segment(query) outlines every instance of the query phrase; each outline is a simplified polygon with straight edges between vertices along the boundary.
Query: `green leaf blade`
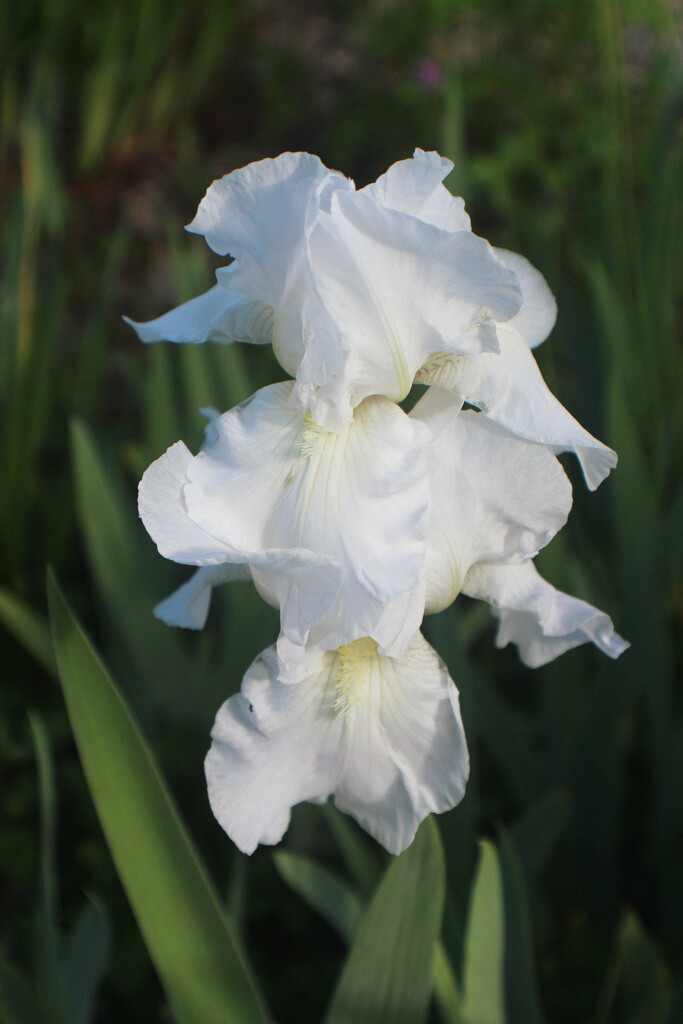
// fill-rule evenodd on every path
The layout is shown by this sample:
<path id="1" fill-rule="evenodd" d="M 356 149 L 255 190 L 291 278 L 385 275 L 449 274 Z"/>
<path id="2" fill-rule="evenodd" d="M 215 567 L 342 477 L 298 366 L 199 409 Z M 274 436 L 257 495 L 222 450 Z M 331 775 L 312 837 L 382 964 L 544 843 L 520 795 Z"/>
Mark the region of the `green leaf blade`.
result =
<path id="1" fill-rule="evenodd" d="M 36 713 L 29 713 L 29 720 L 37 759 L 41 827 L 40 850 L 40 865 L 35 921 L 36 965 L 36 996 L 42 1017 L 47 1021 L 60 1024 L 66 1020 L 63 979 L 60 968 L 60 938 L 58 928 L 59 910 L 57 892 L 56 844 L 56 793 L 53 762 L 47 732 L 41 717 Z"/>
<path id="2" fill-rule="evenodd" d="M 505 935 L 502 873 L 496 849 L 489 841 L 482 841 L 480 859 L 475 879 L 469 914 L 465 944 L 463 975 L 464 997 L 464 1016 L 469 1024 L 506 1024 L 505 1007 L 505 969 L 504 965 Z"/>
<path id="3" fill-rule="evenodd" d="M 35 993 L 33 988 L 20 972 L 9 963 L 0 957 L 0 1020 L 5 1024 L 37 1024 L 41 1019 Z"/>
<path id="4" fill-rule="evenodd" d="M 420 828 L 412 845 L 391 863 L 366 912 L 335 991 L 325 1024 L 422 1024 L 427 1019 L 432 984 L 435 949 L 441 926 L 445 888 L 445 872 L 443 854 L 436 825 L 428 819 Z"/>
<path id="5" fill-rule="evenodd" d="M 27 653 L 50 674 L 56 673 L 49 629 L 45 620 L 25 602 L 5 588 L 0 588 L 0 621 Z"/>
<path id="6" fill-rule="evenodd" d="M 178 1024 L 251 1024 L 267 1020 L 263 1005 L 235 938 L 152 756 L 129 711 L 103 665 L 65 601 L 54 578 L 50 577 L 48 590 L 56 658 L 69 715 L 89 787 L 115 863 Z"/>

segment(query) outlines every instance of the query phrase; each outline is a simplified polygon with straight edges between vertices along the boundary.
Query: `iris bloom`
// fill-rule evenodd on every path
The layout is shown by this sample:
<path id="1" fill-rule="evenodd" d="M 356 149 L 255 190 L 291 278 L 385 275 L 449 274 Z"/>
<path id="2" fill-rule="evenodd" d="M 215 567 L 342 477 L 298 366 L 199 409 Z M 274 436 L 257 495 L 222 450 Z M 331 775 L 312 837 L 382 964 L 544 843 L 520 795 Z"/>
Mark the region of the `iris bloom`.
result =
<path id="1" fill-rule="evenodd" d="M 218 821 L 243 852 L 252 853 L 258 843 L 277 844 L 289 824 L 291 807 L 302 801 L 324 802 L 332 793 L 338 808 L 349 813 L 391 853 L 399 853 L 409 845 L 419 824 L 428 813 L 448 810 L 461 800 L 470 768 L 456 690 L 445 666 L 427 642 L 418 634 L 400 660 L 381 656 L 372 640 L 363 638 L 334 652 L 308 649 L 300 681 L 292 686 L 278 680 L 278 662 L 273 647 L 265 651 L 247 671 L 240 693 L 230 698 L 218 712 L 206 765 L 209 799 Z"/>
<path id="2" fill-rule="evenodd" d="M 207 292 L 148 324 L 133 324 L 142 340 L 147 341 L 271 343 L 281 366 L 296 379 L 291 401 L 323 427 L 339 431 L 365 397 L 378 394 L 400 402 L 408 393 L 414 380 L 445 386 L 520 437 L 578 454 L 589 486 L 594 489 L 616 463 L 616 455 L 585 431 L 548 391 L 530 349 L 545 340 L 555 321 L 556 303 L 542 276 L 522 256 L 497 249 L 472 233 L 462 199 L 453 197 L 441 183 L 454 165 L 435 154 L 416 150 L 413 158 L 396 163 L 372 185 L 357 191 L 350 180 L 326 168 L 315 156 L 289 153 L 234 171 L 211 185 L 188 229 L 201 234 L 216 253 L 234 256 L 233 264 L 217 272 L 217 284 Z"/>
<path id="3" fill-rule="evenodd" d="M 517 563 L 532 558 L 565 522 L 571 505 L 571 486 L 559 463 L 547 448 L 519 440 L 474 411 L 460 412 L 460 403 L 441 389 L 430 389 L 409 415 L 383 397 L 368 398 L 358 407 L 350 425 L 340 433 L 327 432 L 290 405 L 292 382 L 265 387 L 243 405 L 215 419 L 208 442 L 196 458 L 179 442 L 148 469 L 140 485 L 140 515 L 162 554 L 177 561 L 205 567 L 202 575 L 160 608 L 163 617 L 179 624 L 203 625 L 204 613 L 191 622 L 192 608 L 208 609 L 208 589 L 248 570 L 263 597 L 281 610 L 282 630 L 280 653 L 284 663 L 298 660 L 297 648 L 311 641 L 329 651 L 370 635 L 387 655 L 400 656 L 419 628 L 424 611 L 439 611 L 455 600 L 472 565 Z"/>
<path id="4" fill-rule="evenodd" d="M 572 501 L 571 486 L 555 454 L 575 451 L 589 486 L 595 488 L 617 461 L 613 453 L 584 430 L 547 390 L 531 352 L 555 324 L 555 302 L 542 276 L 522 257 L 494 248 L 473 234 L 462 203 L 441 184 L 452 164 L 418 149 L 413 159 L 396 163 L 376 183 L 361 190 L 308 154 L 287 154 L 234 172 L 211 185 L 190 228 L 203 234 L 214 251 L 234 257 L 210 291 L 151 323 L 134 325 L 143 340 L 271 343 L 279 362 L 295 379 L 264 388 L 240 406 L 213 419 L 197 456 L 179 441 L 149 468 L 140 484 L 139 514 L 163 556 L 198 568 L 193 578 L 156 609 L 171 624 L 202 628 L 215 584 L 248 577 L 282 616 L 278 643 L 260 656 L 218 715 L 206 767 L 210 799 L 218 820 L 244 851 L 281 839 L 294 803 L 331 796 L 393 853 L 406 847 L 426 813 L 451 808 L 463 794 L 469 764 L 455 688 L 444 666 L 418 631 L 424 614 L 446 608 L 460 592 L 489 601 L 499 621 L 497 644 L 515 642 L 525 663 L 536 666 L 587 640 L 615 658 L 626 646 L 602 612 L 555 589 L 537 574 L 532 559 L 565 523 Z M 409 415 L 398 406 L 416 381 L 428 387 Z"/>

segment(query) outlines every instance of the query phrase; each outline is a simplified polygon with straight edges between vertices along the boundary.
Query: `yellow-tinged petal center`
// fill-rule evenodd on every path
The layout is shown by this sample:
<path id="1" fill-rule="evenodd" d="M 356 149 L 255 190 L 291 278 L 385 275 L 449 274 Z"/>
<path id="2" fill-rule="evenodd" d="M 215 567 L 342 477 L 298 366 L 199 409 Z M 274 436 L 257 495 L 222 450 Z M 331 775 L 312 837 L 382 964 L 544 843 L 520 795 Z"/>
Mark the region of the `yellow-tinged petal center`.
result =
<path id="1" fill-rule="evenodd" d="M 305 423 L 301 441 L 299 445 L 299 449 L 302 457 L 309 458 L 313 455 L 320 442 L 326 438 L 328 431 L 313 420 L 309 411 L 305 417 Z"/>
<path id="2" fill-rule="evenodd" d="M 336 652 L 336 676 L 334 709 L 343 716 L 360 700 L 368 697 L 372 675 L 379 667 L 379 657 L 377 653 L 378 644 L 369 637 L 365 637 L 338 648 Z"/>

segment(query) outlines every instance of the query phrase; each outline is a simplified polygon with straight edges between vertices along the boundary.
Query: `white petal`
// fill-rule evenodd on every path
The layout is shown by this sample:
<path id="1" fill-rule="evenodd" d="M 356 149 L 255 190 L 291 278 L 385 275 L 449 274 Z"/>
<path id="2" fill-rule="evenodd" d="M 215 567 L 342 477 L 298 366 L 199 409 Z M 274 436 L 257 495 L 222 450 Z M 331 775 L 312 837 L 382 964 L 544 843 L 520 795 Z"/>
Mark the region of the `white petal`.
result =
<path id="1" fill-rule="evenodd" d="M 606 614 L 585 602 L 557 590 L 540 576 L 532 562 L 517 566 L 497 566 L 477 565 L 470 571 L 463 587 L 463 593 L 488 601 L 493 605 L 494 613 L 500 620 L 496 643 L 501 648 L 511 641 L 518 646 L 521 660 L 532 668 L 543 665 L 568 650 L 587 642 L 592 642 L 611 658 L 617 658 L 630 645 L 614 631 L 612 622 Z"/>
<path id="2" fill-rule="evenodd" d="M 443 181 L 453 169 L 453 163 L 435 152 L 426 152 L 417 148 L 412 159 L 396 162 L 374 183 L 361 190 L 386 207 L 409 214 L 446 231 L 471 230 L 470 218 L 465 212 L 463 199 L 452 195 L 443 185 Z"/>
<path id="3" fill-rule="evenodd" d="M 352 647 L 338 655 L 338 688 L 342 690 L 345 732 L 345 759 L 335 793 L 337 807 L 353 815 L 360 824 L 392 853 L 399 853 L 410 844 L 421 821 L 431 812 L 439 813 L 451 808 L 462 799 L 469 770 L 469 761 L 456 690 L 443 662 L 419 633 L 403 658 L 395 660 L 374 654 L 362 655 L 364 641 L 359 641 L 360 654 Z"/>
<path id="4" fill-rule="evenodd" d="M 379 654 L 394 658 L 403 658 L 419 630 L 425 611 L 425 577 L 423 571 L 412 588 L 393 600 L 386 606 L 372 632 L 372 639 L 377 645 Z M 277 649 L 281 681 L 288 683 L 298 683 L 306 673 L 306 659 L 308 648 L 333 649 L 335 636 L 344 636 L 338 631 L 332 634 L 329 622 L 329 617 L 325 617 L 309 631 L 305 643 L 293 643 L 283 634 L 278 638 Z"/>
<path id="5" fill-rule="evenodd" d="M 517 331 L 505 324 L 497 327 L 500 354 L 484 353 L 466 357 L 435 354 L 417 374 L 417 382 L 446 388 L 484 412 L 486 416 L 520 438 L 551 447 L 556 452 L 573 451 L 579 459 L 588 488 L 594 490 L 616 464 L 616 454 L 586 431 L 550 392 L 527 344 Z"/>
<path id="6" fill-rule="evenodd" d="M 373 642 L 362 639 L 337 652 L 307 652 L 307 673 L 293 686 L 277 682 L 277 660 L 273 647 L 256 661 L 245 677 L 241 694 L 230 699 L 218 713 L 206 766 L 210 802 L 218 821 L 243 851 L 252 852 L 258 843 L 272 844 L 280 840 L 289 822 L 291 807 L 303 800 L 322 801 L 333 792 L 337 806 L 350 813 L 393 854 L 409 845 L 420 823 L 431 812 L 446 811 L 462 799 L 469 767 L 456 690 L 442 662 L 419 634 L 401 661 L 379 656 Z"/>
<path id="7" fill-rule="evenodd" d="M 184 498 L 191 521 L 231 548 L 253 551 L 269 549 L 309 551 L 341 567 L 341 597 L 318 623 L 326 638 L 323 646 L 336 647 L 360 636 L 371 635 L 387 604 L 414 586 L 422 567 L 427 526 L 428 497 L 427 462 L 418 431 L 400 408 L 384 398 L 372 398 L 360 405 L 351 424 L 340 434 L 330 434 L 290 405 L 291 382 L 262 389 L 251 400 L 215 421 L 218 438 L 188 466 Z M 267 596 L 270 587 L 250 557 L 255 581 Z"/>
<path id="8" fill-rule="evenodd" d="M 291 264 L 303 246 L 307 219 L 316 213 L 320 205 L 327 203 L 330 190 L 353 188 L 352 183 L 336 172 L 329 171 L 318 158 L 306 153 L 285 153 L 274 159 L 265 159 L 234 171 L 213 183 L 207 191 L 188 230 L 204 235 L 211 248 L 221 255 L 229 253 L 238 260 L 235 279 L 238 290 L 268 304 L 277 311 L 291 271 Z"/>
<path id="9" fill-rule="evenodd" d="M 342 571 L 337 562 L 330 557 L 300 549 L 254 553 L 250 563 L 252 578 L 261 596 L 272 606 L 280 609 L 281 636 L 297 646 L 303 645 L 311 630 L 334 604 L 340 589 Z"/>
<path id="10" fill-rule="evenodd" d="M 557 314 L 557 306 L 556 301 L 544 277 L 524 256 L 496 247 L 496 253 L 515 274 L 522 290 L 522 306 L 519 312 L 507 323 L 517 330 L 531 348 L 536 347 L 546 339 L 555 325 Z"/>
<path id="11" fill-rule="evenodd" d="M 403 657 L 409 645 L 418 631 L 424 615 L 425 607 L 425 573 L 422 571 L 416 585 L 409 591 L 401 595 L 387 605 L 373 633 L 373 639 L 377 642 L 380 654 L 398 658 Z"/>
<path id="12" fill-rule="evenodd" d="M 427 447 L 430 466 L 430 522 L 426 567 L 426 612 L 435 612 L 447 607 L 459 593 L 465 576 L 473 563 L 520 561 L 534 556 L 565 523 L 572 504 L 572 488 L 558 460 L 548 448 L 520 440 L 474 411 L 459 412 L 460 401 L 439 389 L 431 388 L 413 409 L 411 416 L 432 430 L 432 441 Z"/>
<path id="13" fill-rule="evenodd" d="M 226 574 L 239 571 L 228 566 L 249 565 L 266 593 L 266 598 L 281 609 L 282 626 L 296 643 L 303 643 L 308 630 L 328 609 L 336 598 L 340 580 L 340 569 L 332 557 L 292 546 L 284 550 L 275 546 L 250 548 L 247 543 L 230 544 L 206 530 L 190 515 L 184 494 L 189 485 L 188 473 L 195 459 L 180 441 L 148 468 L 139 486 L 139 511 L 144 524 L 162 555 L 177 562 L 205 566 L 221 567 Z M 177 612 L 177 608 L 171 607 L 171 613 Z"/>
<path id="14" fill-rule="evenodd" d="M 251 580 L 251 572 L 247 565 L 228 564 L 222 565 L 200 567 L 190 579 L 154 608 L 154 615 L 169 625 L 192 629 L 203 629 L 207 619 L 213 587 L 223 583 L 238 580 Z"/>
<path id="15" fill-rule="evenodd" d="M 221 414 L 219 410 L 213 407 L 200 407 L 198 411 L 207 421 L 204 431 L 204 447 L 216 440 L 217 434 L 215 422 Z"/>
<path id="16" fill-rule="evenodd" d="M 138 491 L 138 508 L 145 527 L 163 556 L 184 564 L 215 565 L 231 561 L 241 562 L 240 553 L 205 531 L 189 517 L 182 491 L 187 482 L 187 472 L 193 460 L 192 454 L 182 442 L 177 442 L 147 469 L 140 483 Z"/>
<path id="17" fill-rule="evenodd" d="M 201 343 L 207 341 L 230 343 L 235 341 L 263 344 L 272 342 L 273 309 L 259 301 L 246 297 L 220 283 L 208 291 L 156 319 L 142 323 L 135 322 L 124 316 L 124 321 L 133 327 L 143 342 L 169 341 L 179 343 Z"/>
<path id="18" fill-rule="evenodd" d="M 320 213 L 309 238 L 310 266 L 319 302 L 308 305 L 303 330 L 307 351 L 297 373 L 297 395 L 316 420 L 334 429 L 350 417 L 352 407 L 370 394 L 382 394 L 398 401 L 408 394 L 416 372 L 433 351 L 476 353 L 488 348 L 498 351 L 493 321 L 507 319 L 519 311 L 521 296 L 515 277 L 495 255 L 488 243 L 468 231 L 448 232 L 400 212 L 380 206 L 365 194 L 334 193 L 329 214 Z"/>
<path id="19" fill-rule="evenodd" d="M 223 828 L 243 852 L 252 853 L 258 844 L 276 844 L 281 838 L 289 824 L 291 807 L 304 800 L 325 800 L 331 793 L 335 784 L 342 723 L 334 713 L 325 674 L 312 675 L 304 682 L 290 686 L 277 682 L 277 660 L 274 648 L 269 648 L 254 662 L 243 680 L 241 693 L 230 698 L 219 711 L 211 734 L 212 742 L 205 764 L 209 798 L 213 812 Z M 329 676 L 329 657 L 321 663 Z"/>

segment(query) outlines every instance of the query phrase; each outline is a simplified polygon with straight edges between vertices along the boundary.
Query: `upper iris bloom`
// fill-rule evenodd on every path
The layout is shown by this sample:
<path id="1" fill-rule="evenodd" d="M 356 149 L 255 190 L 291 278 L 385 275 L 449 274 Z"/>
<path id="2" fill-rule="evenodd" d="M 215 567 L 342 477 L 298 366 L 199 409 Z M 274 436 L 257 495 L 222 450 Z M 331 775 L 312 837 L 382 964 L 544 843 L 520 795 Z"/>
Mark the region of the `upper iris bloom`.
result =
<path id="1" fill-rule="evenodd" d="M 292 400 L 327 429 L 340 430 L 350 421 L 353 409 L 365 398 L 378 393 L 398 402 L 408 394 L 417 371 L 434 351 L 471 355 L 498 348 L 494 323 L 512 318 L 520 309 L 521 293 L 515 276 L 486 241 L 472 234 L 462 199 L 453 198 L 441 183 L 453 165 L 436 155 L 417 151 L 415 158 L 395 164 L 377 183 L 357 192 L 352 181 L 326 168 L 318 158 L 301 152 L 263 160 L 224 176 L 209 188 L 188 230 L 202 234 L 214 252 L 234 257 L 234 263 L 218 271 L 216 287 L 153 322 L 135 326 L 142 340 L 271 342 L 278 361 L 297 381 Z"/>
<path id="2" fill-rule="evenodd" d="M 133 325 L 143 341 L 271 343 L 281 365 L 297 380 L 290 400 L 324 428 L 340 432 L 350 422 L 354 408 L 372 394 L 402 401 L 416 379 L 446 387 L 520 437 L 578 454 L 589 486 L 594 489 L 616 463 L 616 455 L 584 430 L 547 390 L 530 349 L 544 340 L 555 322 L 555 301 L 542 276 L 521 256 L 494 248 L 473 233 L 462 199 L 453 197 L 442 183 L 454 165 L 437 154 L 416 150 L 413 158 L 395 163 L 378 181 L 362 189 L 309 154 L 288 153 L 234 171 L 211 184 L 188 230 L 204 235 L 212 250 L 235 261 L 217 272 L 216 286 L 152 322 Z"/>

